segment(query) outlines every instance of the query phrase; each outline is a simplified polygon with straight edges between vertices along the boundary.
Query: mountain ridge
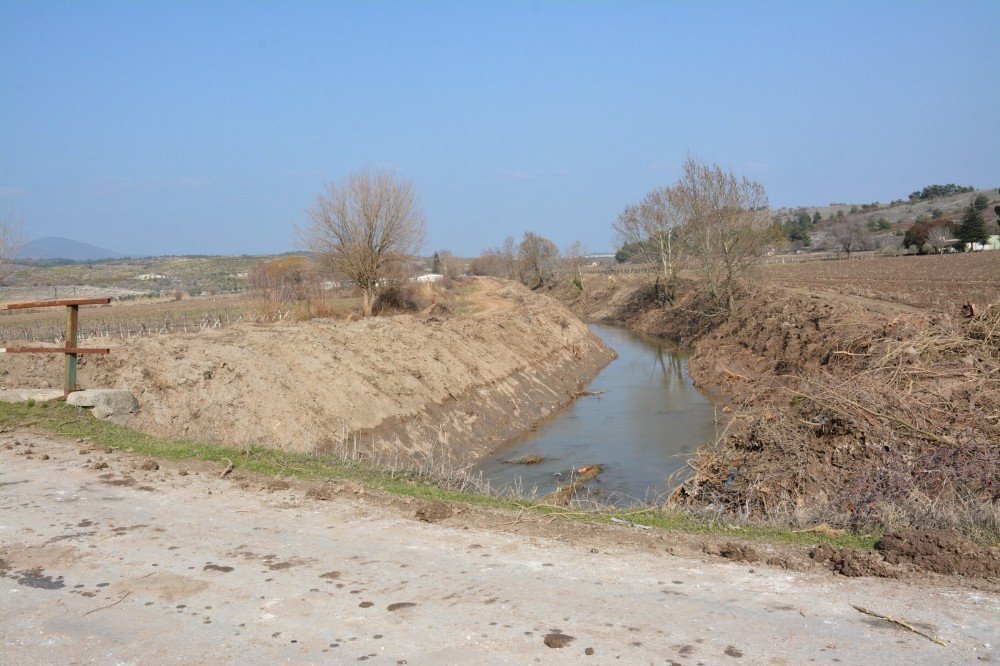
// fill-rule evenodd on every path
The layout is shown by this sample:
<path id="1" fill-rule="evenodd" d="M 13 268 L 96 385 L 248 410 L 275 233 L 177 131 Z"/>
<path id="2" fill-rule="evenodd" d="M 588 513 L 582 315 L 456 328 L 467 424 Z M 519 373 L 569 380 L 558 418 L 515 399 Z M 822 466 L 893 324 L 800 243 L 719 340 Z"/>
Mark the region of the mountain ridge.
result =
<path id="1" fill-rule="evenodd" d="M 30 240 L 18 251 L 17 259 L 46 260 L 60 259 L 74 261 L 87 261 L 122 258 L 123 254 L 84 242 L 59 236 L 51 236 Z"/>

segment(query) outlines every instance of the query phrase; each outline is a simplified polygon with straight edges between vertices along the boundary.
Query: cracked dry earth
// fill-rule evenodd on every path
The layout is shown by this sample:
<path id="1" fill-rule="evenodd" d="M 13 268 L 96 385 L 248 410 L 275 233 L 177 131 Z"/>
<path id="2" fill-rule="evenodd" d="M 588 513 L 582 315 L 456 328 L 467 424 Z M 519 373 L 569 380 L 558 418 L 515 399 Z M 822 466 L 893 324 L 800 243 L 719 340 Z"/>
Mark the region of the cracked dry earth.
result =
<path id="1" fill-rule="evenodd" d="M 495 663 L 675 663 L 688 664 L 917 663 L 938 664 L 1000 661 L 1000 595 L 960 587 L 878 579 L 846 579 L 815 571 L 799 572 L 677 555 L 609 543 L 607 547 L 466 524 L 457 515 L 429 523 L 366 497 L 339 493 L 330 502 L 307 498 L 297 487 L 282 482 L 263 489 L 220 479 L 216 468 L 183 463 L 155 465 L 134 456 L 102 452 L 87 445 L 25 433 L 0 435 L 0 651 L 4 663 L 281 663 L 370 661 L 387 664 Z M 857 613 L 851 603 L 903 619 L 948 643 L 943 647 L 887 621 Z"/>

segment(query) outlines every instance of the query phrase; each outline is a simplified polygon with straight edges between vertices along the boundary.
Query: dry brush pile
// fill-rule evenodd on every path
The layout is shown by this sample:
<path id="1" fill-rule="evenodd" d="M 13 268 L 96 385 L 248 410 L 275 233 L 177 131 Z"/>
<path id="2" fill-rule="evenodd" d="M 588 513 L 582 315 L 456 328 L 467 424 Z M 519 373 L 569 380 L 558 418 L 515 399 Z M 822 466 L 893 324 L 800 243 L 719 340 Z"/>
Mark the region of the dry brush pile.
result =
<path id="1" fill-rule="evenodd" d="M 796 296 L 782 290 L 767 290 L 743 302 L 726 322 L 701 341 L 691 370 L 699 379 L 726 383 L 727 392 L 736 397 L 732 417 L 716 445 L 702 449 L 692 463 L 695 475 L 675 496 L 695 506 L 803 524 L 821 521 L 857 529 L 948 528 L 991 542 L 1000 538 L 1000 303 L 968 318 L 900 310 L 867 310 L 851 304 Z"/>

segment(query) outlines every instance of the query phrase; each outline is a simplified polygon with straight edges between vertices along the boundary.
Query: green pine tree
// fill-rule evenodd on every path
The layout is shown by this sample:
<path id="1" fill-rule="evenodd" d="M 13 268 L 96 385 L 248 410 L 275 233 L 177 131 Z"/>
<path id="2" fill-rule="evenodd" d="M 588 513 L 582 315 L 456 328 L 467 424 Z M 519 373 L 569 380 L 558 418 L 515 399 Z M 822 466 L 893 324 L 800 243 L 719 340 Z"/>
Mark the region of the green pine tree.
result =
<path id="1" fill-rule="evenodd" d="M 432 268 L 431 272 L 434 274 L 440 274 L 440 261 L 439 252 L 434 252 L 432 260 Z"/>
<path id="2" fill-rule="evenodd" d="M 985 243 L 988 239 L 989 235 L 987 227 L 979 211 L 974 204 L 970 204 L 967 208 L 955 233 L 958 240 L 964 243 Z"/>

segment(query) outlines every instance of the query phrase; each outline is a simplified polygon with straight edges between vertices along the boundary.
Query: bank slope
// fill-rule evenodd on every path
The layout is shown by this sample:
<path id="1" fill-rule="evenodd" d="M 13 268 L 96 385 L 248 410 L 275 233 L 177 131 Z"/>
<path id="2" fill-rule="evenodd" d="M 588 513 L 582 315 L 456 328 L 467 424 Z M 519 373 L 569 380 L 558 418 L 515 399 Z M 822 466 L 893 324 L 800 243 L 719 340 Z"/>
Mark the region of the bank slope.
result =
<path id="1" fill-rule="evenodd" d="M 579 388 L 610 360 L 612 353 L 576 317 L 555 300 L 510 283 L 483 278 L 477 281 L 471 313 L 440 316 L 403 315 L 350 322 L 322 320 L 298 323 L 242 324 L 216 331 L 135 338 L 114 348 L 110 356 L 90 361 L 80 373 L 86 385 L 128 388 L 137 395 L 142 408 L 129 425 L 154 434 L 196 437 L 234 445 L 261 444 L 294 451 L 339 452 L 382 460 L 462 463 L 474 460 L 571 400 Z"/>

